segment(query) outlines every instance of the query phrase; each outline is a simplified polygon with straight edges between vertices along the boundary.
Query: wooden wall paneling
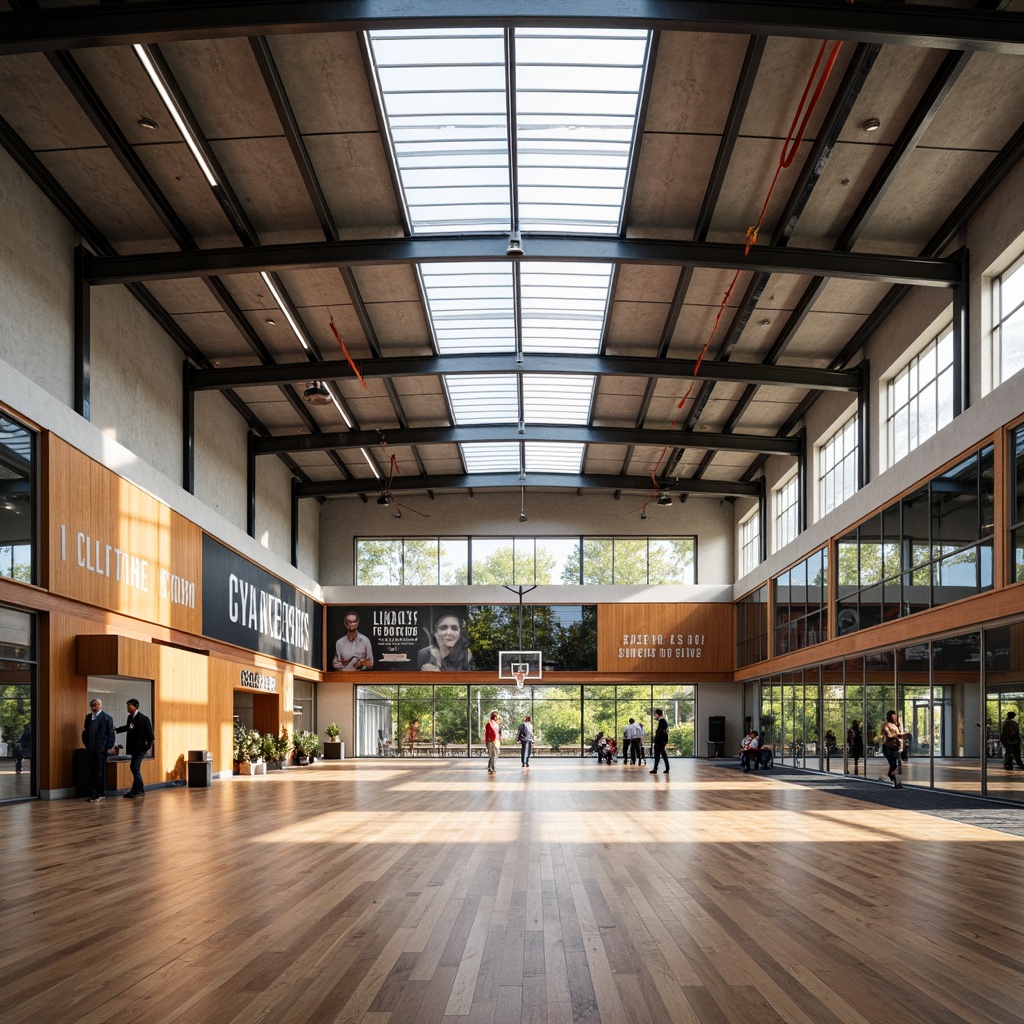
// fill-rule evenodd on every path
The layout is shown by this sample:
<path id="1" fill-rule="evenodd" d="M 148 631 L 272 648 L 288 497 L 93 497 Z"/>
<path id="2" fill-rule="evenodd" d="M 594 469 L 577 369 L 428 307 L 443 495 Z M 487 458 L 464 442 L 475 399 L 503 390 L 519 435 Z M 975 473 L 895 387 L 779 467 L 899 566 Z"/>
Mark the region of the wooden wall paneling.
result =
<path id="1" fill-rule="evenodd" d="M 50 590 L 86 603 L 199 635 L 202 631 L 201 586 L 202 556 L 202 530 L 152 497 L 59 439 L 51 438 L 47 447 L 50 499 L 44 525 L 49 548 L 48 577 Z"/>
<path id="2" fill-rule="evenodd" d="M 637 604 L 598 605 L 598 671 L 638 674 L 670 671 L 679 679 L 693 672 L 708 673 L 721 672 L 732 678 L 736 638 L 736 609 L 733 603 L 697 603 Z"/>

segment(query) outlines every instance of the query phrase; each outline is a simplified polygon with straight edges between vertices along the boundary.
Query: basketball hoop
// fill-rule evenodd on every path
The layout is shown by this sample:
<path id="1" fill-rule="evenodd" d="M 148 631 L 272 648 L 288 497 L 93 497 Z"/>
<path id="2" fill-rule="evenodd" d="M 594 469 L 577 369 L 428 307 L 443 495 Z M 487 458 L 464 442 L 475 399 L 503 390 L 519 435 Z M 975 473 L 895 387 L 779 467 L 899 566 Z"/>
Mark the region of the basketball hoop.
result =
<path id="1" fill-rule="evenodd" d="M 524 687 L 524 683 L 526 676 L 526 672 L 522 671 L 515 671 L 514 676 L 517 689 L 522 690 Z"/>

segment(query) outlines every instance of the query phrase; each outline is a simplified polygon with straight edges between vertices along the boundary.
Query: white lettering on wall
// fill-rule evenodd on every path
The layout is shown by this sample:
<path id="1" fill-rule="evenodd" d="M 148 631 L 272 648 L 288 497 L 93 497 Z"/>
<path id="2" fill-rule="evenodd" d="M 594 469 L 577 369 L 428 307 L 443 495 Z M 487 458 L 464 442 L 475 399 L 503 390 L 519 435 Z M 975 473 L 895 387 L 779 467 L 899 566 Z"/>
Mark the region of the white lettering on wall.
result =
<path id="1" fill-rule="evenodd" d="M 111 579 L 114 583 L 129 589 L 149 594 L 154 584 L 154 568 L 146 558 L 90 536 L 81 530 L 75 534 L 75 555 L 77 566 L 82 570 Z M 157 571 L 157 585 L 160 598 L 184 607 L 195 608 L 196 592 L 196 583 L 163 567 Z M 60 549 L 62 562 L 67 560 L 67 524 L 60 524 Z"/>
<path id="2" fill-rule="evenodd" d="M 294 605 L 231 573 L 228 585 L 228 614 L 231 622 L 238 623 L 254 631 L 278 641 L 309 651 L 311 644 L 310 615 Z"/>

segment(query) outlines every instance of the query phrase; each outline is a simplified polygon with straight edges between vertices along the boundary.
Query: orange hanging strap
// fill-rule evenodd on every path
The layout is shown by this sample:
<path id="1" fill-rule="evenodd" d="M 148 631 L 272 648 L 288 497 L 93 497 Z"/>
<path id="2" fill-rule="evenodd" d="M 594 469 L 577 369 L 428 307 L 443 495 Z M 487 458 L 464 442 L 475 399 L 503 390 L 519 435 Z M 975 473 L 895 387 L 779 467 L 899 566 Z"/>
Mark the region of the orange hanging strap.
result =
<path id="1" fill-rule="evenodd" d="M 746 230 L 744 255 L 749 255 L 750 248 L 755 244 L 773 193 L 782 170 L 790 167 L 802 142 L 810 118 L 821 96 L 835 63 L 843 41 L 834 41 L 830 54 L 809 102 L 808 97 L 829 43 L 828 39 L 824 40 L 809 76 L 786 138 L 773 179 L 767 193 L 756 225 L 752 225 Z"/>
<path id="2" fill-rule="evenodd" d="M 349 353 L 345 344 L 338 331 L 332 318 L 330 321 L 331 328 L 340 346 L 347 361 L 363 388 L 367 388 L 366 383 L 360 372 Z"/>

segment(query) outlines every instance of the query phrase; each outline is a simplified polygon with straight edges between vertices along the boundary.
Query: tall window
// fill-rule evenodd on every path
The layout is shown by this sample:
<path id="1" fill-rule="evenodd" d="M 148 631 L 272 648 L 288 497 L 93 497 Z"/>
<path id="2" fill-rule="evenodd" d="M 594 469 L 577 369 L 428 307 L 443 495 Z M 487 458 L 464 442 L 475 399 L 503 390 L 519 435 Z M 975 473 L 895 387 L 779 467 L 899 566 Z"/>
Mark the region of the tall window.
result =
<path id="1" fill-rule="evenodd" d="M 778 551 L 796 538 L 799 531 L 799 474 L 794 474 L 790 479 L 774 491 L 774 550 Z"/>
<path id="2" fill-rule="evenodd" d="M 619 537 L 593 538 L 473 537 L 427 538 L 356 538 L 356 585 L 426 585 L 449 584 L 497 585 L 536 584 L 612 584 L 625 585 L 694 584 L 696 580 L 696 537 Z"/>
<path id="3" fill-rule="evenodd" d="M 840 505 L 854 494 L 858 486 L 857 473 L 859 425 L 857 415 L 854 415 L 819 448 L 819 508 L 821 517 Z"/>
<path id="4" fill-rule="evenodd" d="M 0 413 L 0 575 L 26 583 L 34 582 L 35 521 L 33 496 L 35 472 L 35 434 Z"/>
<path id="5" fill-rule="evenodd" d="M 1024 367 L 1024 256 L 1007 271 L 996 279 L 994 290 L 994 320 L 995 326 L 993 334 L 994 376 L 996 386 Z"/>
<path id="6" fill-rule="evenodd" d="M 752 571 L 760 563 L 760 517 L 756 511 L 749 517 L 740 523 L 739 532 L 740 560 L 740 575 L 743 576 Z"/>
<path id="7" fill-rule="evenodd" d="M 888 447 L 891 463 L 897 462 L 953 420 L 953 335 L 951 328 L 933 340 L 887 383 L 887 421 Z"/>

